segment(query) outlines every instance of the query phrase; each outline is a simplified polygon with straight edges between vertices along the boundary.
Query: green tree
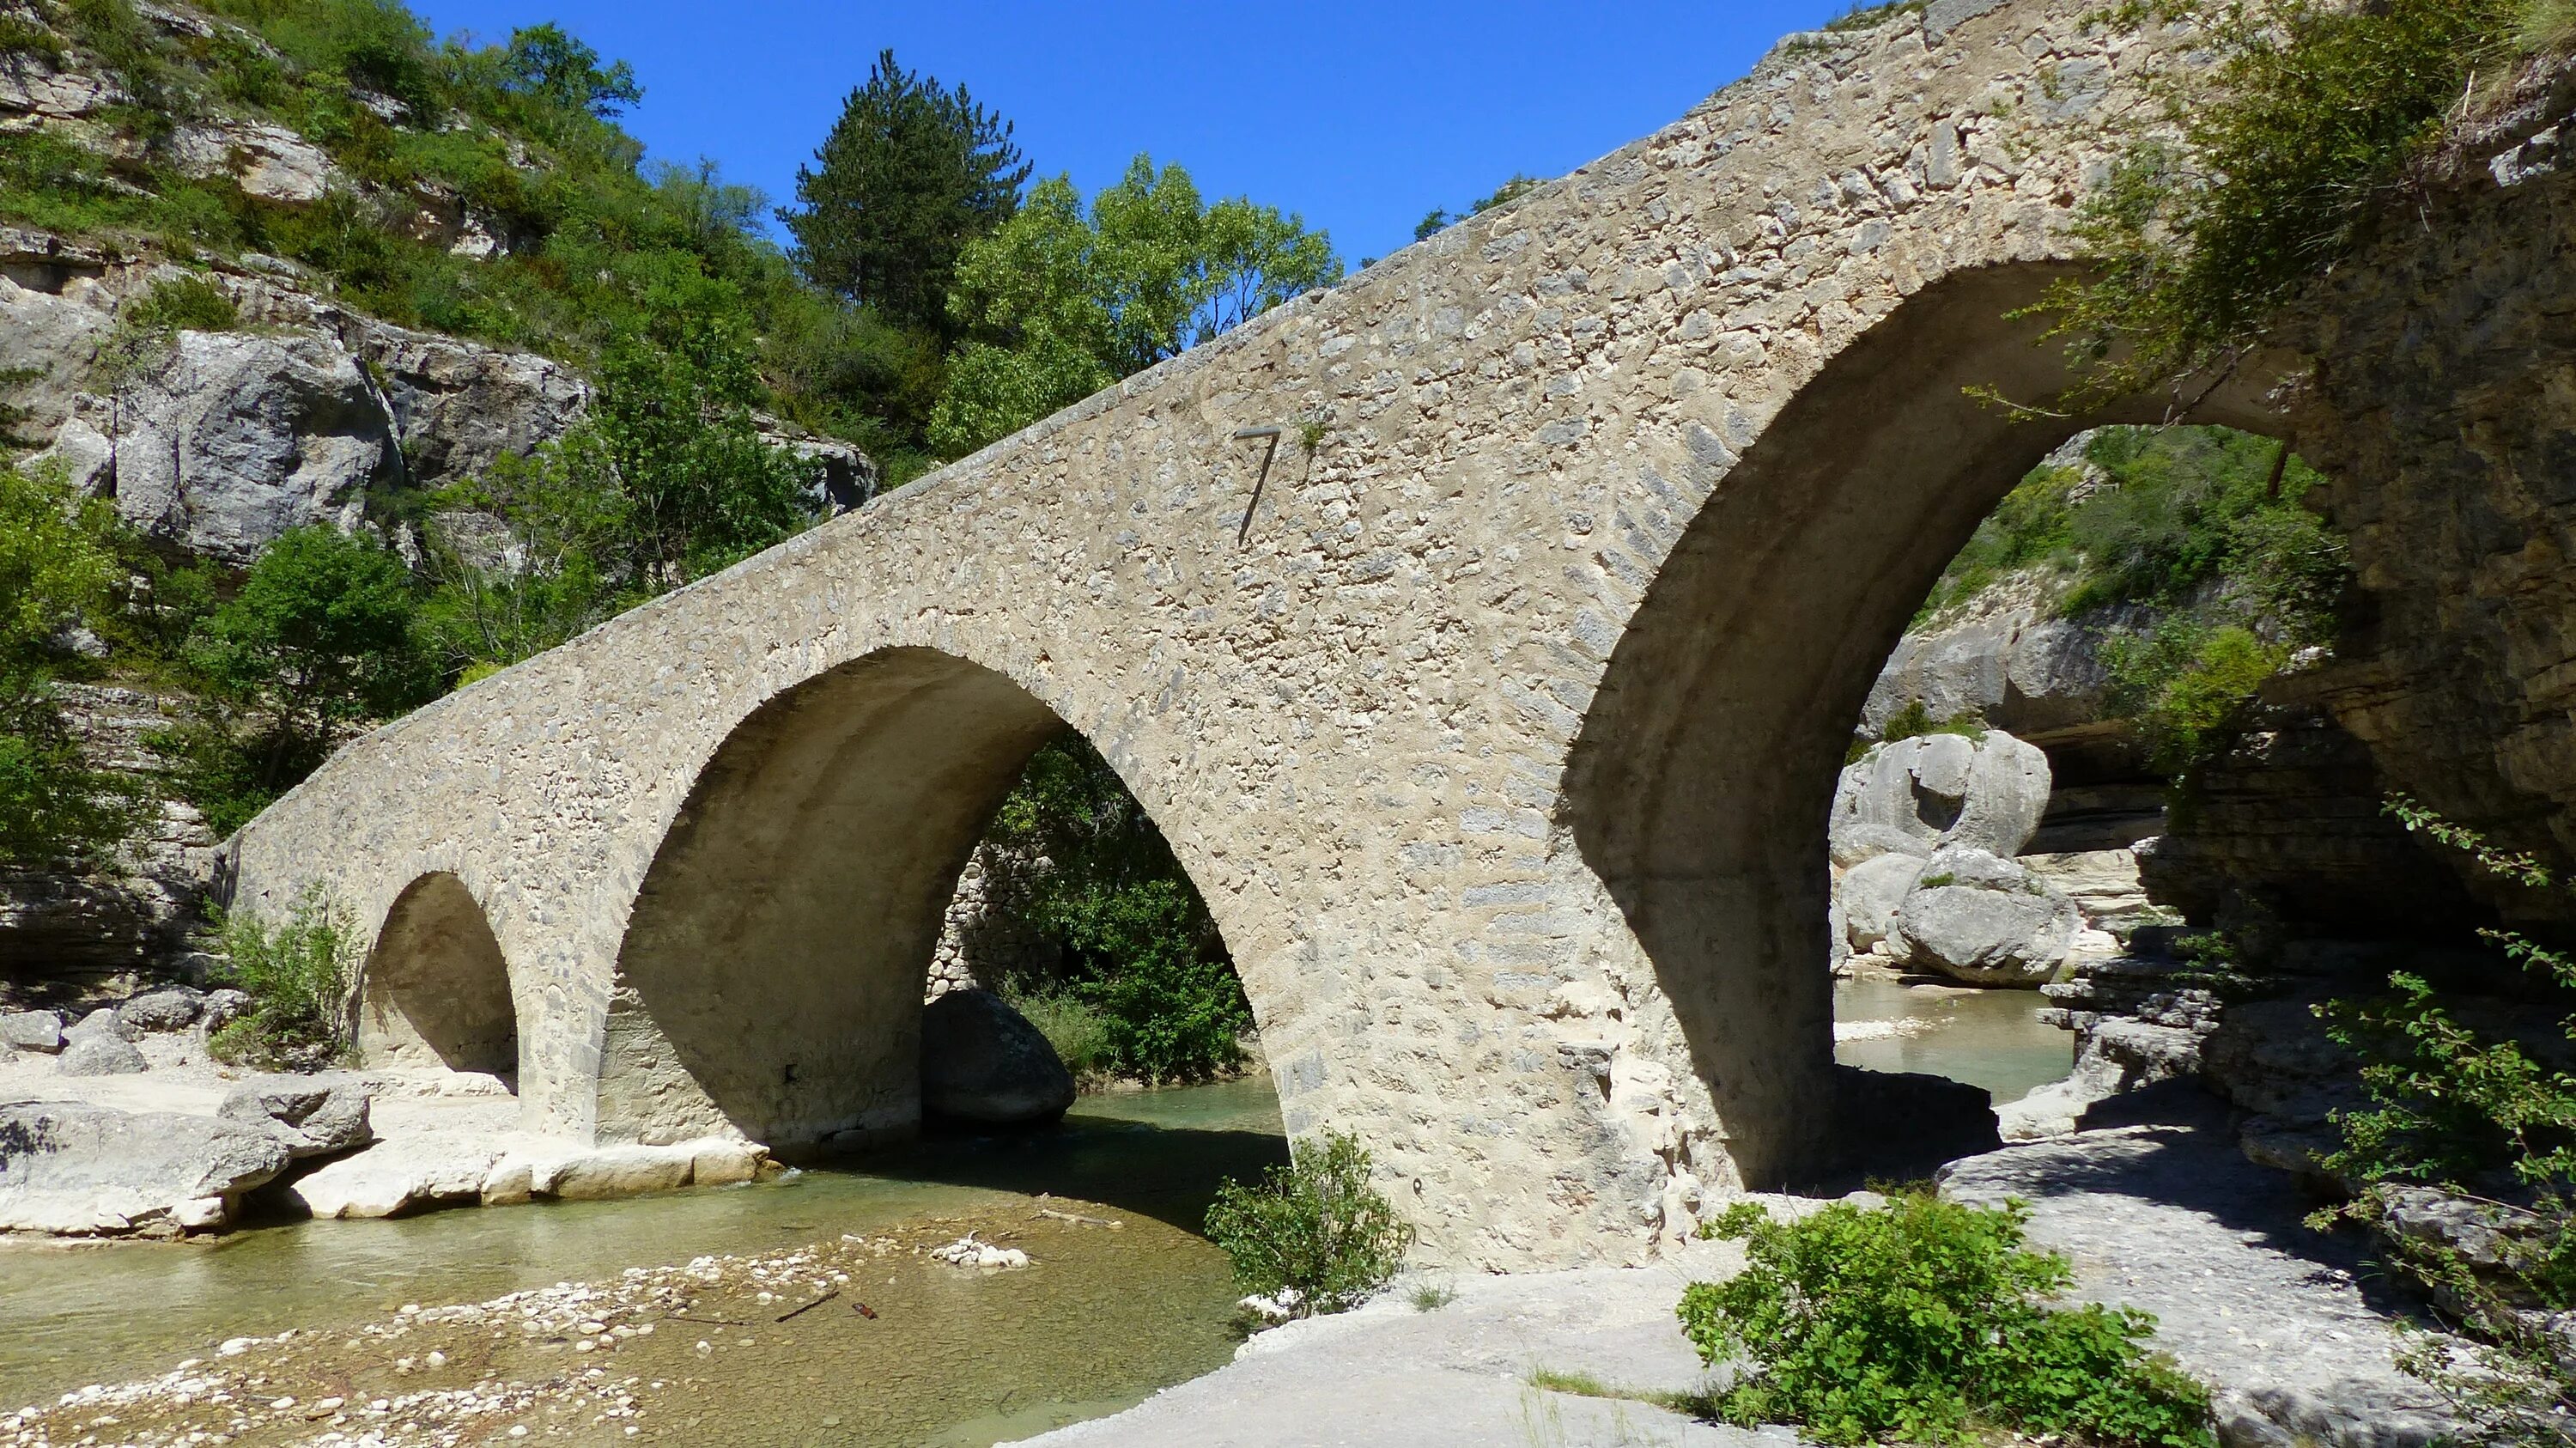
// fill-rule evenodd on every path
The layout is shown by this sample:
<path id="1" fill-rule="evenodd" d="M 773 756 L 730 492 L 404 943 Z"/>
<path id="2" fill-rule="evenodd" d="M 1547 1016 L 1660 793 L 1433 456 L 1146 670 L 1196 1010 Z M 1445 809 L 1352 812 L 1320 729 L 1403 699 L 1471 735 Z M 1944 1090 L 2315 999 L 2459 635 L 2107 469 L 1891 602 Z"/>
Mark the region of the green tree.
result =
<path id="1" fill-rule="evenodd" d="M 423 609 L 428 633 L 464 683 L 562 643 L 611 616 L 628 600 L 617 571 L 628 513 L 623 498 L 592 474 L 575 474 L 561 450 L 549 447 L 529 456 L 502 454 L 488 473 L 440 494 L 440 512 L 426 527 L 429 569 L 437 587 Z"/>
<path id="2" fill-rule="evenodd" d="M 513 31 L 501 61 L 509 90 L 541 96 L 559 107 L 582 111 L 604 120 L 641 101 L 643 93 L 629 64 L 622 59 L 602 69 L 598 52 L 550 22 Z"/>
<path id="3" fill-rule="evenodd" d="M 1010 908 L 1063 947 L 1064 980 L 1002 982 L 1014 996 L 1039 999 L 1069 992 L 1098 1016 L 1112 1069 L 1152 1080 L 1202 1079 L 1239 1061 L 1239 1036 L 1253 1025 L 1250 1011 L 1215 922 L 1163 836 L 1108 763 L 1079 736 L 1069 734 L 1037 751 L 986 836 L 1005 859 L 1027 862 L 1035 874 L 1003 887 Z"/>
<path id="4" fill-rule="evenodd" d="M 950 276 L 963 246 L 1009 219 L 1030 169 L 1012 138 L 1012 125 L 973 100 L 963 85 L 943 89 L 936 80 L 899 67 L 891 49 L 881 52 L 865 84 L 853 90 L 810 166 L 800 168 L 795 189 L 801 206 L 779 212 L 797 241 L 796 260 L 813 283 L 850 301 L 874 307 L 897 322 L 936 330 L 942 327 Z"/>
<path id="5" fill-rule="evenodd" d="M 765 395 L 750 346 L 722 284 L 685 274 L 646 289 L 648 321 L 639 332 L 610 344 L 596 369 L 599 392 L 592 417 L 556 445 L 572 484 L 593 496 L 614 495 L 626 577 L 642 592 L 657 592 L 711 572 L 788 536 L 809 521 L 814 465 L 763 440 L 754 409 Z"/>
<path id="6" fill-rule="evenodd" d="M 127 831 L 140 801 L 134 787 L 89 767 L 53 701 L 49 686 L 55 663 L 53 641 L 63 629 L 102 609 L 118 576 L 113 548 L 113 515 L 102 502 L 79 500 L 59 478 L 0 468 L 0 860 L 29 862 L 87 855 L 109 847 Z"/>
<path id="7" fill-rule="evenodd" d="M 946 393 L 931 416 L 931 446 L 954 457 L 1016 430 L 1106 385 L 1207 340 L 1300 293 L 1339 281 L 1343 271 L 1325 233 L 1307 231 L 1300 217 L 1238 197 L 1207 204 L 1185 170 L 1137 156 L 1122 181 L 1095 196 L 1087 215 L 1069 178 L 1042 181 L 1011 220 L 961 254 L 949 310 L 972 338 L 951 359 Z"/>
<path id="8" fill-rule="evenodd" d="M 354 729 L 426 702 L 440 693 L 446 678 L 421 645 L 415 627 L 419 606 L 412 577 L 402 561 L 380 542 L 317 525 L 282 534 L 249 571 L 236 595 L 199 623 L 184 652 L 204 698 L 192 717 L 154 742 L 171 761 L 178 786 L 218 832 L 227 834 L 309 773 Z"/>

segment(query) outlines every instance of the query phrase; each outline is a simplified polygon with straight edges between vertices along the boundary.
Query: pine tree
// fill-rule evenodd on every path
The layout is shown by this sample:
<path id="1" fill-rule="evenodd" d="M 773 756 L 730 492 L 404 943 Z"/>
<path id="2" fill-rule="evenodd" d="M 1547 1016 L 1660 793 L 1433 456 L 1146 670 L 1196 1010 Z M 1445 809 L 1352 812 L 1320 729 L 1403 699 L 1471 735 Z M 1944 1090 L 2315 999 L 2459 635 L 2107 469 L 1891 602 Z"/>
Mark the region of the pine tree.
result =
<path id="1" fill-rule="evenodd" d="M 815 166 L 799 168 L 796 190 L 801 206 L 779 213 L 797 241 L 796 260 L 814 284 L 902 323 L 947 332 L 946 297 L 957 256 L 968 241 L 990 232 L 1013 214 L 1030 168 L 1012 138 L 1011 124 L 972 100 L 964 86 L 943 89 L 935 79 L 901 69 L 891 49 L 881 52 L 866 83 L 849 94 L 839 119 L 815 155 Z"/>

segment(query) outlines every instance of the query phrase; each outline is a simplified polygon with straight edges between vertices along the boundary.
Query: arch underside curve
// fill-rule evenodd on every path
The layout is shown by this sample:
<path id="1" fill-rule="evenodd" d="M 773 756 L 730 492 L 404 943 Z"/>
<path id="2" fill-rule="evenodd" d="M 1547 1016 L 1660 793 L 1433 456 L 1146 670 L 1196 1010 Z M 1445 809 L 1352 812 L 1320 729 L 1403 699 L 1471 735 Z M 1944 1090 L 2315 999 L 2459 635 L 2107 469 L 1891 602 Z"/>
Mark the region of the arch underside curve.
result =
<path id="1" fill-rule="evenodd" d="M 2050 451 L 2086 427 L 2162 416 L 2152 402 L 2114 404 L 2086 417 L 2033 414 L 1982 401 L 1970 388 L 2042 404 L 2070 381 L 2062 346 L 2038 340 L 2042 322 L 2007 320 L 2068 268 L 2036 262 L 1961 271 L 1924 287 L 1833 358 L 1788 402 L 1710 497 L 1663 565 L 1616 649 L 1569 759 L 1565 805 L 1573 835 L 1655 965 L 1748 1185 L 1780 1185 L 1820 1168 L 1835 1144 L 1825 838 L 1833 785 L 1869 687 L 1940 573 L 1998 501 Z M 2270 427 L 2269 414 L 2222 391 L 2192 419 Z"/>
<path id="2" fill-rule="evenodd" d="M 390 909 L 362 975 L 356 1043 L 361 1059 L 373 1064 L 436 1066 L 515 1078 L 519 1069 L 520 1035 L 508 964 L 480 905 L 456 874 L 433 871 L 408 884 Z"/>
<path id="3" fill-rule="evenodd" d="M 748 716 L 715 752 L 665 836 L 633 906 L 611 995 L 599 1089 L 598 1134 L 604 1140 L 666 1141 L 729 1131 L 781 1147 L 897 1136 L 917 1126 L 923 979 L 954 885 L 997 806 L 1037 746 L 1065 726 L 1053 711 L 1004 675 L 931 648 L 897 648 L 860 658 L 785 692 Z"/>

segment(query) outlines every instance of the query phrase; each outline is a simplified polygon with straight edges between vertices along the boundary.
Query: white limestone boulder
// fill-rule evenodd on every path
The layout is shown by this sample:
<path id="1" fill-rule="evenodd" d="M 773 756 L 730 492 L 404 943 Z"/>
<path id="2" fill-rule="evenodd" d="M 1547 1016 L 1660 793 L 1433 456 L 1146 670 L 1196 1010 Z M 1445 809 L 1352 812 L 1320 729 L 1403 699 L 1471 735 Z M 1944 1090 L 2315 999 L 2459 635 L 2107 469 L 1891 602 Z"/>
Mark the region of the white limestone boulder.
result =
<path id="1" fill-rule="evenodd" d="M 63 1021 L 57 1013 L 49 1011 L 0 1013 L 0 1047 L 49 1054 L 60 1052 L 64 1046 Z"/>
<path id="2" fill-rule="evenodd" d="M 339 1074 L 310 1076 L 280 1074 L 253 1078 L 232 1089 L 219 1106 L 218 1115 L 226 1119 L 265 1125 L 286 1141 L 295 1159 L 333 1155 L 369 1144 L 375 1139 L 370 1120 L 370 1094 L 359 1077 Z"/>
<path id="3" fill-rule="evenodd" d="M 148 1061 L 134 1045 L 109 1031 L 95 1031 L 72 1038 L 57 1057 L 57 1070 L 64 1076 L 89 1077 L 140 1073 L 148 1069 Z"/>
<path id="4" fill-rule="evenodd" d="M 2082 919 L 2072 902 L 2011 861 L 1979 849 L 1952 847 L 1933 855 L 1894 916 L 1891 953 L 1909 968 L 1986 986 L 2036 986 L 2050 979 L 2066 959 Z"/>
<path id="5" fill-rule="evenodd" d="M 0 1104 L 0 1230 L 70 1235 L 172 1234 L 228 1222 L 241 1194 L 272 1179 L 289 1161 L 287 1144 L 259 1125 L 177 1113 L 135 1113 L 71 1102 Z"/>
<path id="6" fill-rule="evenodd" d="M 1897 912 L 1924 871 L 1924 858 L 1906 853 L 1892 852 L 1863 861 L 1843 873 L 1836 889 L 1836 901 L 1850 950 L 1866 953 L 1880 945 L 1892 932 Z"/>
<path id="7" fill-rule="evenodd" d="M 1833 807 L 1830 838 L 1834 863 L 1848 867 L 1889 852 L 1926 856 L 1947 844 L 1969 845 L 2004 857 L 2016 853 L 2037 829 L 2049 799 L 2051 778 L 2046 756 L 2039 748 L 1996 729 L 1974 739 L 1956 734 L 1925 735 L 1875 746 L 1842 772 Z"/>

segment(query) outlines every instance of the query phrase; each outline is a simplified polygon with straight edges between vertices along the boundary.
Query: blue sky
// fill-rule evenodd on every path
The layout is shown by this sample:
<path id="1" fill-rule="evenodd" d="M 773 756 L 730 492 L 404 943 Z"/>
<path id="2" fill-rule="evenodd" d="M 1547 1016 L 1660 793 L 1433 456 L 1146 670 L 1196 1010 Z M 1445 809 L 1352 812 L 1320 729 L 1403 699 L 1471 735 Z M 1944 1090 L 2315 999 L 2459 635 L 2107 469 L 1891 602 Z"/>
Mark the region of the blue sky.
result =
<path id="1" fill-rule="evenodd" d="M 638 71 L 646 99 L 625 121 L 660 160 L 716 159 L 728 177 L 787 200 L 795 176 L 880 48 L 892 46 L 903 65 L 959 82 L 1010 119 L 1040 175 L 1068 170 L 1085 194 L 1117 178 L 1137 150 L 1184 164 L 1209 196 L 1247 194 L 1324 226 L 1349 264 L 1408 244 L 1414 223 L 1435 205 L 1457 210 L 1518 170 L 1552 178 L 1654 129 L 1748 69 L 1773 40 L 1850 8 L 1848 0 L 1784 0 L 1546 4 L 1515 0 L 1392 0 L 1298 4 L 1103 0 L 1093 3 L 699 3 L 670 0 L 412 0 L 434 28 L 498 41 L 514 27 L 552 18 Z"/>

